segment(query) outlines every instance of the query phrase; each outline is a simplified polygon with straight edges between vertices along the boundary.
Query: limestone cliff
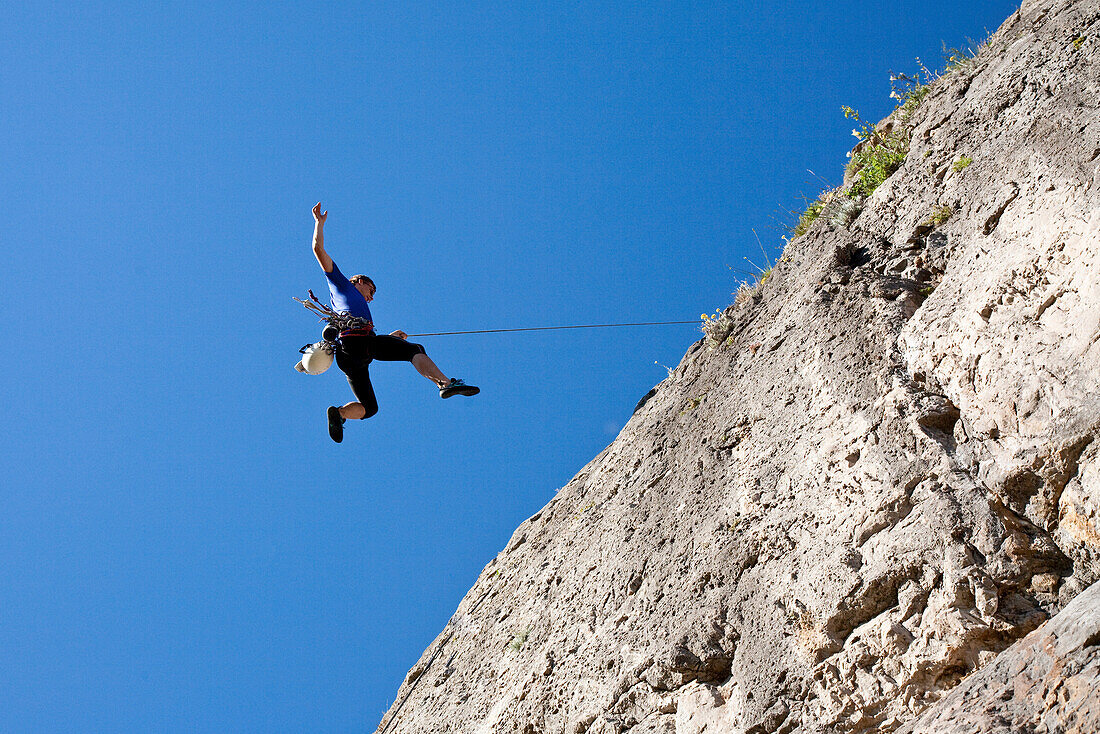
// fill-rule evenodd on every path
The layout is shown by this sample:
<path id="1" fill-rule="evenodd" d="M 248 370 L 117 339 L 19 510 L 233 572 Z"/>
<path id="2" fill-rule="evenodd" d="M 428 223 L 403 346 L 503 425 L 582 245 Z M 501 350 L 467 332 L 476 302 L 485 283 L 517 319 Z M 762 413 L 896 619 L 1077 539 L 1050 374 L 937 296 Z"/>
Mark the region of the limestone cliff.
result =
<path id="1" fill-rule="evenodd" d="M 904 163 L 862 202 L 837 191 L 764 282 L 744 292 L 643 403 L 615 441 L 528 521 L 485 569 L 447 626 L 410 671 L 379 731 L 564 733 L 841 732 L 931 731 L 976 700 L 965 688 L 992 670 L 1005 687 L 1032 662 L 1042 676 L 1058 666 L 1035 659 L 1055 630 L 1098 621 L 1077 605 L 1012 649 L 1015 668 L 999 657 L 1100 578 L 1100 0 L 1028 0 L 972 59 L 967 57 L 878 127 L 878 136 L 904 132 Z M 1062 711 L 1073 696 L 1042 695 L 1043 721 L 1021 730 L 1059 731 L 1063 715 L 1082 731 L 1100 731 L 1100 705 Z M 1074 637 L 1073 690 L 1100 696 L 1100 631 Z M 1008 703 L 995 695 L 977 707 L 993 720 Z"/>

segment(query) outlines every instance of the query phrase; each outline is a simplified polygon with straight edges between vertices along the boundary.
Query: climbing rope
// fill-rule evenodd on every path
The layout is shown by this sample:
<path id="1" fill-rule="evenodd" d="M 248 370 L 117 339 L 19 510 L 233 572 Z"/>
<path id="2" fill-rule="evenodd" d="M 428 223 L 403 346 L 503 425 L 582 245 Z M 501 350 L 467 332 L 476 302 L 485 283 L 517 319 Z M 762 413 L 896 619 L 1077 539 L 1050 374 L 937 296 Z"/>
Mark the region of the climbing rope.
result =
<path id="1" fill-rule="evenodd" d="M 457 331 L 409 334 L 409 336 L 421 337 L 426 336 L 455 335 L 491 333 L 502 333 L 532 331 L 601 328 L 682 324 L 700 324 L 700 320 L 685 321 L 642 322 L 632 323 L 596 324 L 535 327 L 482 330 Z"/>
<path id="2" fill-rule="evenodd" d="M 553 330 L 586 329 L 601 328 L 666 325 L 699 324 L 698 320 L 684 321 L 639 322 L 625 323 L 569 325 L 478 330 L 419 333 L 409 333 L 410 337 L 523 332 Z M 298 302 L 325 321 L 343 330 L 349 328 L 360 328 L 371 325 L 365 320 L 337 312 L 320 301 L 310 289 L 309 294 L 310 301 L 294 298 Z"/>

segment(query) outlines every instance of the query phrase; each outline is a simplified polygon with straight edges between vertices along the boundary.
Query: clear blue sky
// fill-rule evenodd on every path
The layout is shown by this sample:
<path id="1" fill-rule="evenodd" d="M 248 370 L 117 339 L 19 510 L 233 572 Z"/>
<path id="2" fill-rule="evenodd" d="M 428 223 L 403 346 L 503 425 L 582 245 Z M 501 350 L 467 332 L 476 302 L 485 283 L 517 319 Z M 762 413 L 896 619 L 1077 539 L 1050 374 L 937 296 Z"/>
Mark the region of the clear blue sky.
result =
<path id="1" fill-rule="evenodd" d="M 351 397 L 338 371 L 311 378 L 292 371 L 298 347 L 318 337 L 315 320 L 290 298 L 325 286 L 309 248 L 314 201 L 328 208 L 327 248 L 346 272 L 368 272 L 377 282 L 376 323 L 410 332 L 692 318 L 728 304 L 745 257 L 762 261 L 753 229 L 773 258 L 800 199 L 838 181 L 852 138 L 841 104 L 876 120 L 890 109 L 888 73 L 940 63 L 941 47 L 983 38 L 1017 8 L 1013 2 L 649 3 L 167 3 L 57 3 L 7 3 L 0 39 L 0 198 L 4 214 L 2 329 L 10 353 L 3 376 L 0 525 L 0 730 L 7 732 L 344 732 L 373 730 L 404 675 L 511 532 L 616 435 L 638 400 L 700 335 L 694 326 L 423 339 L 442 369 L 483 387 L 478 398 L 444 400 L 406 364 L 373 366 L 381 412 L 334 445 L 325 433 L 324 408 Z"/>

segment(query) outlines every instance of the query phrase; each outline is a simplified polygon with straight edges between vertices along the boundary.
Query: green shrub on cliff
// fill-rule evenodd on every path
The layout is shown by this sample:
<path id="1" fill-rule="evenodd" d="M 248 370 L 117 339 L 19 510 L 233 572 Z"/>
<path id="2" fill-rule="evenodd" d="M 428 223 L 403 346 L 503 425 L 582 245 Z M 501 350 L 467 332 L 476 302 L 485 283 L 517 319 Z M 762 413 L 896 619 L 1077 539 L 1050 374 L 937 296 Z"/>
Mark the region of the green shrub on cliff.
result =
<path id="1" fill-rule="evenodd" d="M 850 198 L 867 197 L 903 164 L 909 148 L 909 129 L 902 125 L 881 134 L 874 126 L 861 120 L 857 111 L 845 105 L 843 109 L 846 118 L 853 119 L 858 123 L 859 127 L 853 130 L 853 134 L 861 141 L 851 156 L 847 172 L 857 178 L 846 192 Z"/>

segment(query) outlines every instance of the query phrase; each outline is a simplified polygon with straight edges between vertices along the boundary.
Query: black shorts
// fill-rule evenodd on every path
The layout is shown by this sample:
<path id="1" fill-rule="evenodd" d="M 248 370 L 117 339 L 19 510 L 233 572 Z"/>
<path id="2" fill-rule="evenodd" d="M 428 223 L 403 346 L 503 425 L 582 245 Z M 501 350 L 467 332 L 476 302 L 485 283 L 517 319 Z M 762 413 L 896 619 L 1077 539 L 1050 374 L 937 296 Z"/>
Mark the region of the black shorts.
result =
<path id="1" fill-rule="evenodd" d="M 411 361 L 418 354 L 424 354 L 425 350 L 420 344 L 412 343 L 398 337 L 386 335 L 372 335 L 350 334 L 341 338 L 335 353 L 336 364 L 345 374 L 355 397 L 364 407 L 366 411 L 364 418 L 369 418 L 378 412 L 378 406 L 369 375 L 369 365 L 372 360 L 387 361 Z"/>

